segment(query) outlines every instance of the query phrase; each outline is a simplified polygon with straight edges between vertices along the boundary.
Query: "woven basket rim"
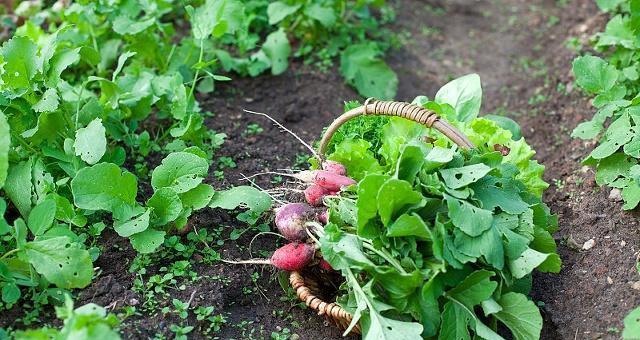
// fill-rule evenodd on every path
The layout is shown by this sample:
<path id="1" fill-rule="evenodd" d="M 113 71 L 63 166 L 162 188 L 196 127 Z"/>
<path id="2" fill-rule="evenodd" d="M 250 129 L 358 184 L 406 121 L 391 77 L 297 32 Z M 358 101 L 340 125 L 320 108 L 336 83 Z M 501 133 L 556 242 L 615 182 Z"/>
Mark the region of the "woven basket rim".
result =
<path id="1" fill-rule="evenodd" d="M 350 324 L 353 318 L 352 314 L 347 311 L 336 303 L 332 302 L 328 303 L 314 294 L 310 288 L 305 283 L 305 279 L 301 272 L 294 271 L 290 272 L 289 281 L 299 299 L 304 302 L 307 306 L 319 315 L 323 315 L 327 318 L 329 322 L 343 330 L 346 330 Z M 360 324 L 356 324 L 350 331 L 349 335 L 361 334 Z"/>

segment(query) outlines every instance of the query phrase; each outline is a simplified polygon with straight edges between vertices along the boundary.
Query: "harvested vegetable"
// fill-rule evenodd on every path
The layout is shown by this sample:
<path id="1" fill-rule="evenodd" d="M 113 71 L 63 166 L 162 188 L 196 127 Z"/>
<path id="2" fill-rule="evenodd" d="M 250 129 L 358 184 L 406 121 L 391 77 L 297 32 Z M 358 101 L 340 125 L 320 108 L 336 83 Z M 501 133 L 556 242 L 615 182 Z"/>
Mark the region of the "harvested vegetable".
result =
<path id="1" fill-rule="evenodd" d="M 331 218 L 325 227 L 313 229 L 324 260 L 345 278 L 337 302 L 354 316 L 350 329 L 359 322 L 365 339 L 409 339 L 428 338 L 451 339 L 503 339 L 497 328 L 510 330 L 515 340 L 539 339 L 543 321 L 537 306 L 525 295 L 530 290 L 533 271 L 558 272 L 562 266 L 552 234 L 557 230 L 557 218 L 541 200 L 542 191 L 548 186 L 541 178 L 544 167 L 531 159 L 534 152 L 524 139 L 515 137 L 498 122 L 478 117 L 482 93 L 478 75 L 467 75 L 444 86 L 432 101 L 420 96 L 415 102 L 434 111 L 466 134 L 477 147 L 472 150 L 462 150 L 438 132 L 402 118 L 390 118 L 382 128 L 382 133 L 338 131 L 341 141 L 331 146 L 327 158 L 342 163 L 357 182 L 357 190 L 341 191 L 337 196 L 325 198 Z M 314 176 L 315 184 L 338 183 L 334 178 Z M 496 143 L 508 149 L 509 153 L 494 150 Z M 374 136 L 377 140 L 361 140 L 362 135 Z"/>
<path id="2" fill-rule="evenodd" d="M 346 176 L 337 174 L 326 170 L 315 170 L 313 177 L 313 182 L 318 185 L 330 191 L 339 191 L 343 188 L 352 185 L 356 184 L 356 181 Z"/>
<path id="3" fill-rule="evenodd" d="M 273 254 L 270 259 L 255 259 L 239 261 L 234 261 L 224 260 L 224 262 L 236 264 L 263 264 L 272 265 L 281 270 L 290 271 L 297 271 L 301 270 L 309 264 L 313 259 L 315 252 L 315 248 L 312 244 L 293 242 L 277 249 Z"/>
<path id="4" fill-rule="evenodd" d="M 327 161 L 322 162 L 322 169 L 338 175 L 346 176 L 347 175 L 347 171 L 345 166 L 337 162 L 329 160 L 325 160 Z"/>
<path id="5" fill-rule="evenodd" d="M 312 207 L 304 203 L 290 203 L 276 209 L 275 223 L 280 233 L 287 239 L 291 241 L 305 241 L 308 237 L 305 224 L 310 221 L 314 221 L 316 213 Z"/>
<path id="6" fill-rule="evenodd" d="M 330 192 L 322 187 L 315 184 L 308 187 L 304 190 L 305 200 L 311 205 L 317 207 L 323 205 L 323 199 L 325 196 L 330 194 Z"/>

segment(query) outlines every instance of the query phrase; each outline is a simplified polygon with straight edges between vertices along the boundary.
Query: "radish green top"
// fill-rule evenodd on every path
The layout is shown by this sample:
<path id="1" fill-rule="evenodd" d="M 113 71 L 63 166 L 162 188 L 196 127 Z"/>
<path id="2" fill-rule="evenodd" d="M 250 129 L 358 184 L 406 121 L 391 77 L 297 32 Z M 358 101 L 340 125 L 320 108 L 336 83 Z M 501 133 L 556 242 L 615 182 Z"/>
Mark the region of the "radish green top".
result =
<path id="1" fill-rule="evenodd" d="M 364 132 L 378 136 L 380 140 L 366 140 L 344 131 L 339 144 L 334 145 L 328 158 L 345 165 L 350 176 L 358 181 L 357 187 L 342 192 L 340 197 L 328 199 L 330 218 L 324 230 L 317 230 L 323 258 L 347 280 L 337 301 L 354 315 L 353 324 L 360 322 L 365 339 L 415 339 L 420 337 L 446 339 L 471 339 L 474 335 L 486 339 L 503 339 L 496 331 L 501 322 L 516 339 L 537 339 L 541 335 L 542 319 L 536 304 L 527 298 L 534 268 L 544 272 L 558 272 L 562 266 L 552 234 L 557 228 L 557 219 L 539 197 L 546 185 L 541 179 L 543 167 L 531 160 L 533 150 L 519 135 L 515 121 L 477 118 L 481 93 L 479 77 L 471 75 L 453 81 L 438 92 L 435 102 L 418 97 L 417 103 L 433 109 L 468 135 L 478 148 L 467 151 L 459 149 L 441 135 L 412 122 L 398 118 L 387 119 L 380 134 Z M 426 142 L 423 136 L 434 138 L 433 142 Z"/>

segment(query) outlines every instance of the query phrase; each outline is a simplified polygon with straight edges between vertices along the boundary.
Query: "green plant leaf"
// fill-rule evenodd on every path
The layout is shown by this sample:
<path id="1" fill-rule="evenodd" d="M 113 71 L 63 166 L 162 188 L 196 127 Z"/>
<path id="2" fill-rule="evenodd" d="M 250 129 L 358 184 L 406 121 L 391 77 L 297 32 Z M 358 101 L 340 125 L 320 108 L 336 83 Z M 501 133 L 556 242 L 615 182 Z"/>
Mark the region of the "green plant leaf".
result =
<path id="1" fill-rule="evenodd" d="M 378 212 L 383 224 L 386 226 L 411 207 L 416 207 L 421 203 L 423 203 L 423 196 L 418 192 L 413 190 L 412 186 L 408 182 L 392 178 L 384 182 L 378 191 L 376 202 L 377 200 Z"/>
<path id="2" fill-rule="evenodd" d="M 144 213 L 139 216 L 127 221 L 122 222 L 118 221 L 114 221 L 114 229 L 120 236 L 125 237 L 129 237 L 134 234 L 140 233 L 144 231 L 148 228 L 149 224 L 151 209 L 147 209 Z"/>
<path id="3" fill-rule="evenodd" d="M 184 193 L 196 187 L 201 183 L 208 172 L 209 165 L 206 159 L 189 152 L 176 152 L 170 154 L 164 158 L 161 164 L 153 170 L 151 178 L 151 183 L 154 189 L 165 188 L 171 188 L 177 193 Z"/>
<path id="4" fill-rule="evenodd" d="M 613 87 L 619 76 L 619 73 L 614 66 L 610 65 L 600 57 L 592 56 L 577 57 L 573 62 L 572 70 L 576 78 L 576 83 L 585 90 L 592 93 L 602 93 L 607 91 Z"/>
<path id="5" fill-rule="evenodd" d="M 236 209 L 241 207 L 245 207 L 259 215 L 271 208 L 272 200 L 268 194 L 253 187 L 247 186 L 238 186 L 225 191 L 219 191 L 215 193 L 209 205 L 212 208 L 220 208 L 228 210 Z"/>
<path id="6" fill-rule="evenodd" d="M 70 289 L 71 288 L 83 288 L 90 283 L 93 275 L 93 266 L 89 252 L 80 248 L 78 244 L 73 243 L 68 237 L 62 236 L 39 241 L 27 242 L 24 246 L 29 263 L 34 267 L 37 272 L 43 275 L 46 279 L 60 288 Z"/>
<path id="7" fill-rule="evenodd" d="M 301 4 L 290 5 L 282 1 L 276 1 L 271 3 L 270 3 L 267 9 L 267 13 L 269 20 L 269 25 L 274 25 L 278 23 L 297 11 L 301 6 Z"/>
<path id="8" fill-rule="evenodd" d="M 632 340 L 640 338 L 640 307 L 638 307 L 629 312 L 629 313 L 624 319 L 624 329 L 622 335 L 624 340 Z"/>
<path id="9" fill-rule="evenodd" d="M 4 72 L 0 76 L 3 82 L 0 88 L 8 88 L 15 91 L 21 91 L 29 87 L 32 79 L 39 71 L 37 63 L 37 45 L 28 38 L 16 36 L 4 43 L 0 49 L 0 54 L 3 58 L 5 63 L 3 67 Z"/>
<path id="10" fill-rule="evenodd" d="M 483 163 L 479 163 L 457 168 L 449 168 L 440 170 L 443 179 L 447 186 L 453 189 L 458 189 L 468 185 L 477 181 L 486 175 L 492 169 Z"/>
<path id="11" fill-rule="evenodd" d="M 474 206 L 466 201 L 457 199 L 449 195 L 445 195 L 446 200 L 449 212 L 448 213 L 454 226 L 455 226 L 470 236 L 478 236 L 491 227 L 493 222 L 493 215 L 491 211 L 485 210 Z"/>
<path id="12" fill-rule="evenodd" d="M 288 67 L 288 59 L 291 52 L 289 41 L 283 29 L 282 28 L 269 34 L 266 39 L 262 47 L 262 50 L 269 59 L 271 64 L 271 71 L 273 75 L 279 75 L 286 71 Z"/>
<path id="13" fill-rule="evenodd" d="M 4 190 L 6 194 L 20 212 L 21 215 L 25 218 L 28 216 L 31 209 L 32 185 L 32 180 L 33 176 L 32 171 L 32 160 L 27 160 L 22 162 L 13 164 L 10 165 L 4 186 Z"/>
<path id="14" fill-rule="evenodd" d="M 149 228 L 144 231 L 139 233 L 134 234 L 130 236 L 130 241 L 132 245 L 135 250 L 142 254 L 147 254 L 155 252 L 164 242 L 164 238 L 166 233 L 163 231 L 156 230 L 152 228 Z"/>
<path id="15" fill-rule="evenodd" d="M 494 314 L 496 318 L 506 325 L 511 331 L 515 340 L 539 339 L 543 321 L 539 311 L 534 302 L 528 300 L 525 295 L 513 292 L 509 292 L 501 296 L 497 302 L 503 309 Z"/>
<path id="16" fill-rule="evenodd" d="M 184 193 L 180 194 L 180 199 L 185 207 L 189 207 L 195 210 L 198 210 L 208 206 L 215 192 L 212 186 L 207 184 L 199 184 L 198 186 Z"/>
<path id="17" fill-rule="evenodd" d="M 172 188 L 161 188 L 157 190 L 147 202 L 147 206 L 153 209 L 153 220 L 156 225 L 164 225 L 175 220 L 179 216 L 183 209 L 183 204 L 177 193 Z M 190 192 L 196 190 L 199 186 L 189 191 Z"/>
<path id="18" fill-rule="evenodd" d="M 314 3 L 309 6 L 305 8 L 304 12 L 307 16 L 316 20 L 321 23 L 322 26 L 329 28 L 333 26 L 336 22 L 336 15 L 333 8 L 323 6 L 317 3 Z"/>
<path id="19" fill-rule="evenodd" d="M 93 166 L 84 168 L 78 171 L 76 175 L 71 182 L 71 189 L 74 199 L 74 203 L 78 208 L 90 210 L 105 210 L 113 212 L 123 206 L 134 206 L 137 192 L 137 181 L 134 175 L 126 171 L 122 171 L 117 165 L 110 163 L 100 163 Z"/>
<path id="20" fill-rule="evenodd" d="M 9 152 L 11 144 L 10 127 L 8 122 L 4 113 L 0 112 L 0 190 L 4 185 L 7 177 L 9 165 Z"/>
<path id="21" fill-rule="evenodd" d="M 1 293 L 2 301 L 10 305 L 18 301 L 21 295 L 20 289 L 18 287 L 15 283 L 11 282 L 4 282 Z"/>
<path id="22" fill-rule="evenodd" d="M 50 228 L 53 223 L 55 217 L 56 211 L 56 202 L 52 199 L 47 199 L 42 202 L 33 208 L 29 214 L 27 222 L 29 229 L 36 237 L 42 235 L 46 230 Z"/>
<path id="23" fill-rule="evenodd" d="M 415 214 L 404 214 L 399 217 L 388 227 L 387 232 L 387 237 L 399 237 L 414 236 L 423 239 L 431 239 L 431 232 L 426 224 L 419 215 Z"/>
<path id="24" fill-rule="evenodd" d="M 361 95 L 367 97 L 372 97 L 385 100 L 394 98 L 397 92 L 398 80 L 397 76 L 393 70 L 379 57 L 380 52 L 371 44 L 357 44 L 349 47 L 342 52 L 340 62 L 340 72 L 347 81 L 356 88 Z"/>
<path id="25" fill-rule="evenodd" d="M 51 112 L 57 109 L 59 104 L 59 99 L 58 94 L 56 90 L 52 88 L 46 90 L 43 94 L 41 99 L 35 104 L 32 107 L 35 112 Z"/>
<path id="26" fill-rule="evenodd" d="M 74 143 L 75 155 L 80 156 L 81 159 L 91 165 L 95 164 L 105 155 L 107 143 L 106 136 L 106 130 L 100 118 L 96 118 L 89 123 L 87 127 L 76 130 L 76 134 Z"/>
<path id="27" fill-rule="evenodd" d="M 435 100 L 438 103 L 445 103 L 450 105 L 455 109 L 457 121 L 468 122 L 477 117 L 480 111 L 482 96 L 482 90 L 480 78 L 477 74 L 469 74 L 458 78 L 446 84 L 436 93 Z"/>

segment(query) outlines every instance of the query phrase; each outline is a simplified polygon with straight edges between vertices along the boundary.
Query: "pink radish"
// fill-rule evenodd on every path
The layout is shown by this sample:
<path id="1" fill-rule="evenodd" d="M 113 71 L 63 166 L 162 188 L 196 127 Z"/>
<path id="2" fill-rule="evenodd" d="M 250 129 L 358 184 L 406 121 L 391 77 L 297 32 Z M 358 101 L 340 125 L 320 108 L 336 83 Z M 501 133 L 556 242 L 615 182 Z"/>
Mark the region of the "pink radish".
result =
<path id="1" fill-rule="evenodd" d="M 325 160 L 327 161 L 322 162 L 322 169 L 333 173 L 339 175 L 346 176 L 347 172 L 345 166 L 340 163 L 333 161 L 329 160 Z"/>
<path id="2" fill-rule="evenodd" d="M 316 217 L 319 222 L 326 225 L 328 222 L 329 217 L 329 213 L 327 209 L 324 209 L 322 212 L 318 213 Z"/>
<path id="3" fill-rule="evenodd" d="M 323 206 L 323 198 L 330 192 L 319 185 L 313 184 L 305 189 L 304 192 L 305 198 L 308 203 L 313 206 Z"/>
<path id="4" fill-rule="evenodd" d="M 313 180 L 314 183 L 321 186 L 326 189 L 330 191 L 338 191 L 342 188 L 348 186 L 356 184 L 356 181 L 348 177 L 342 175 L 338 175 L 334 173 L 324 170 L 315 170 Z"/>
<path id="5" fill-rule="evenodd" d="M 304 182 L 317 184 L 330 191 L 336 192 L 347 186 L 356 184 L 356 181 L 344 175 L 339 175 L 327 170 L 308 170 L 302 171 L 293 174 L 268 172 L 270 174 L 275 174 L 283 176 L 289 176 Z"/>
<path id="6" fill-rule="evenodd" d="M 236 264 L 269 264 L 274 266 L 279 269 L 287 271 L 298 271 L 304 268 L 313 260 L 315 252 L 315 248 L 313 245 L 305 243 L 299 243 L 293 242 L 281 247 L 274 252 L 270 259 L 256 259 L 240 261 L 233 261 L 223 260 L 224 262 Z"/>
<path id="7" fill-rule="evenodd" d="M 331 265 L 325 260 L 324 259 L 320 259 L 318 266 L 323 270 L 329 271 L 333 271 L 333 269 Z"/>
<path id="8" fill-rule="evenodd" d="M 291 241 L 303 241 L 307 239 L 308 235 L 306 231 L 305 223 L 309 221 L 313 221 L 315 216 L 315 212 L 313 208 L 307 204 L 303 203 L 289 203 L 276 209 L 275 223 L 280 233 L 287 239 Z"/>

